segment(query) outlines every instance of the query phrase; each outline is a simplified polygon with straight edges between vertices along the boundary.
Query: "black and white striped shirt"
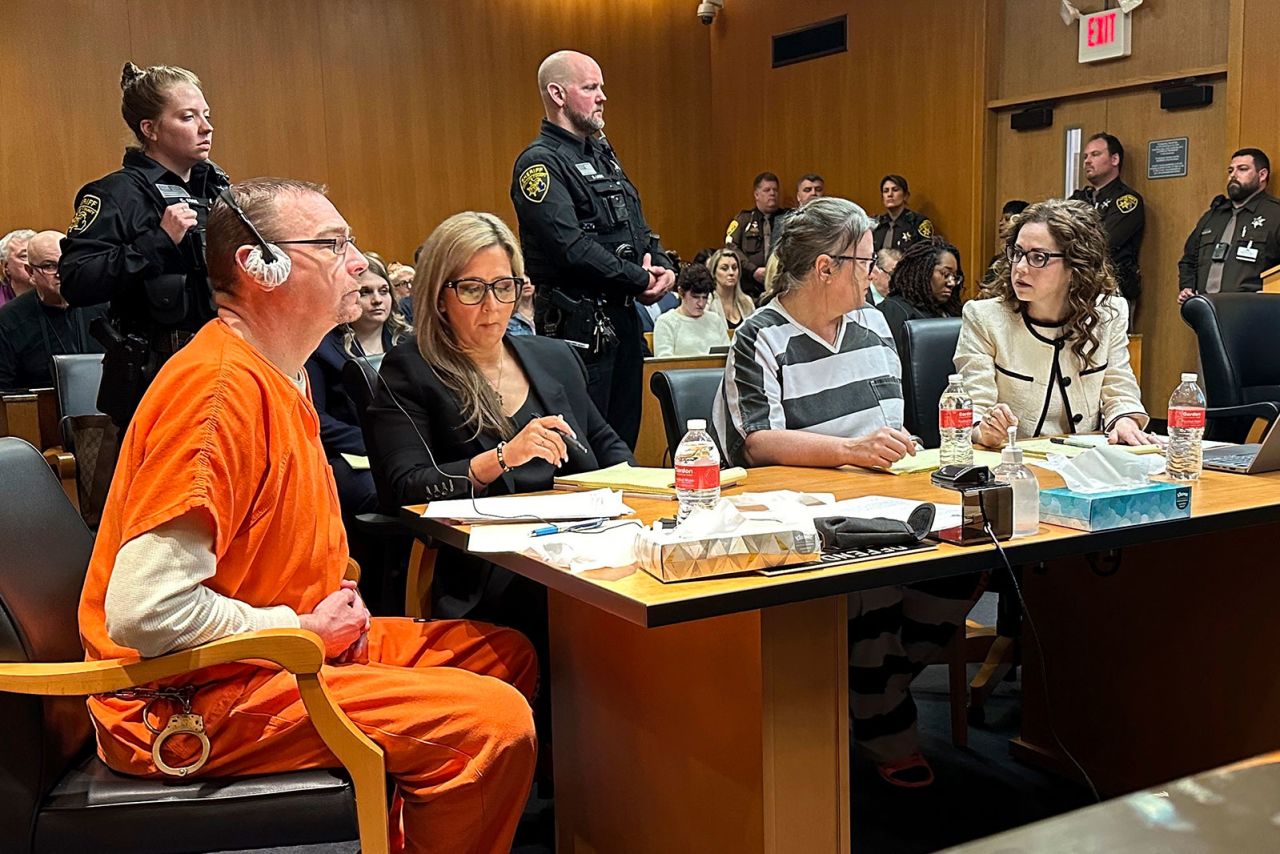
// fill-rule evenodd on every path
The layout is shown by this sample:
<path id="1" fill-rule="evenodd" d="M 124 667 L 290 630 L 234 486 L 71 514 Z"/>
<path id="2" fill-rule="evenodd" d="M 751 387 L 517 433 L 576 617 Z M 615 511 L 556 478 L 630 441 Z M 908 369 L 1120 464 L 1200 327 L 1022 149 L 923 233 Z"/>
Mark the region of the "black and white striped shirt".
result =
<path id="1" fill-rule="evenodd" d="M 753 314 L 737 329 L 713 410 L 713 432 L 722 452 L 733 465 L 745 465 L 744 444 L 749 433 L 772 429 L 799 430 L 850 438 L 868 434 L 884 426 L 903 427 L 903 399 L 900 361 L 884 316 L 875 308 L 865 308 L 845 314 L 833 346 L 797 322 L 776 300 Z"/>

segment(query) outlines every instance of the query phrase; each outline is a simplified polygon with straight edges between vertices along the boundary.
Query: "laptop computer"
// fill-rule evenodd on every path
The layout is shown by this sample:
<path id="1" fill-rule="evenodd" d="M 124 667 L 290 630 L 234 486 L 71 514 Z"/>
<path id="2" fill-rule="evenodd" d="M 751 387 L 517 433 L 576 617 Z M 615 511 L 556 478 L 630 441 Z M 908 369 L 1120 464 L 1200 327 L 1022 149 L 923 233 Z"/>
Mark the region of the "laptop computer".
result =
<path id="1" fill-rule="evenodd" d="M 1202 454 L 1203 468 L 1216 471 L 1245 474 L 1257 474 L 1280 470 L 1280 430 L 1277 429 L 1278 420 L 1272 422 L 1260 444 L 1256 443 L 1218 447 L 1204 450 Z"/>

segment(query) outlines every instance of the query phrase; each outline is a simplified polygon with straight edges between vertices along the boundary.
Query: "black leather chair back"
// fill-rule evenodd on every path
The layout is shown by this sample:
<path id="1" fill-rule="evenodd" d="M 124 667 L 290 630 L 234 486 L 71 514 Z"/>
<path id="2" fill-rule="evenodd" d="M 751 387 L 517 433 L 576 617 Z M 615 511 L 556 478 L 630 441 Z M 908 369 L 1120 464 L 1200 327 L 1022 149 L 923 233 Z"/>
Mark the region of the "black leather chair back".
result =
<path id="1" fill-rule="evenodd" d="M 70 420 L 73 416 L 102 414 L 97 407 L 98 390 L 101 383 L 103 354 L 61 354 L 52 356 L 53 378 L 58 400 L 60 421 L 64 449 L 74 453 L 74 435 L 70 428 Z"/>
<path id="2" fill-rule="evenodd" d="M 660 404 L 668 446 L 668 454 L 673 457 L 677 447 L 687 430 L 687 420 L 698 418 L 705 419 L 710 427 L 715 396 L 724 375 L 724 368 L 706 368 L 655 372 L 651 378 L 650 387 Z"/>
<path id="3" fill-rule="evenodd" d="M 950 374 L 954 373 L 954 357 L 962 322 L 960 318 L 926 318 L 905 321 L 899 345 L 899 353 L 903 368 L 904 426 L 907 431 L 919 437 L 926 448 L 936 448 L 941 444 L 938 426 L 938 405 Z"/>
<path id="4" fill-rule="evenodd" d="M 16 438 L 0 438 L 0 662 L 50 662 L 83 660 L 84 652 L 79 641 L 77 607 L 94 541 L 88 529 L 67 498 L 43 456 L 32 446 Z M 83 697 L 45 698 L 0 692 L 0 840 L 29 840 L 36 810 L 76 758 L 83 755 L 92 735 Z"/>
<path id="5" fill-rule="evenodd" d="M 343 365 L 342 379 L 343 385 L 354 404 L 358 422 L 363 426 L 364 415 L 376 392 L 378 381 L 377 373 L 384 354 L 375 354 L 362 359 L 358 357 L 349 360 Z"/>
<path id="6" fill-rule="evenodd" d="M 1280 294 L 1244 293 L 1223 293 L 1192 297 L 1184 303 L 1181 310 L 1183 320 L 1196 332 L 1203 373 L 1203 381 L 1208 407 L 1219 407 L 1280 400 L 1280 360 L 1277 356 L 1277 336 L 1280 331 Z"/>

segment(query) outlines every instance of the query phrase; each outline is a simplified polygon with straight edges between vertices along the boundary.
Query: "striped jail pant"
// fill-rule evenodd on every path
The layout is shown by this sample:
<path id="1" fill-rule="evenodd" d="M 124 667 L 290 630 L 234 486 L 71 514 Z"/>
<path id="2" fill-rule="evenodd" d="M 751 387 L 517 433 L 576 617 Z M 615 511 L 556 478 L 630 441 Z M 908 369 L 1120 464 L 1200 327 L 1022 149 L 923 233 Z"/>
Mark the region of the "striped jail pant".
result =
<path id="1" fill-rule="evenodd" d="M 853 735 L 860 749 L 877 763 L 903 759 L 918 750 L 917 711 L 908 686 L 926 665 L 936 662 L 971 608 L 982 576 L 974 574 L 934 580 L 906 586 L 891 586 L 849 595 L 849 690 Z"/>

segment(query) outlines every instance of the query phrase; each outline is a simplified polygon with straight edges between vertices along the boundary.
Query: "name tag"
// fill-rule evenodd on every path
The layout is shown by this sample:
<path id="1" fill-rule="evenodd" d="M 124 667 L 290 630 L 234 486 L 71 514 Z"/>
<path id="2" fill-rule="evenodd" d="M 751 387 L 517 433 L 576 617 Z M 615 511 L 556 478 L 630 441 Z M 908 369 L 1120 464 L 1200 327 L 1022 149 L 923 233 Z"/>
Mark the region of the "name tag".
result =
<path id="1" fill-rule="evenodd" d="M 184 199 L 190 196 L 189 191 L 182 187 L 168 184 L 158 183 L 155 185 L 165 199 L 170 199 L 177 198 Z"/>
<path id="2" fill-rule="evenodd" d="M 575 167 L 582 175 L 588 177 L 596 175 L 597 171 L 592 163 L 588 162 L 575 163 Z"/>
<path id="3" fill-rule="evenodd" d="M 1252 263 L 1256 262 L 1259 252 L 1252 244 L 1251 240 L 1248 245 L 1237 246 L 1236 256 L 1238 260 Z"/>

